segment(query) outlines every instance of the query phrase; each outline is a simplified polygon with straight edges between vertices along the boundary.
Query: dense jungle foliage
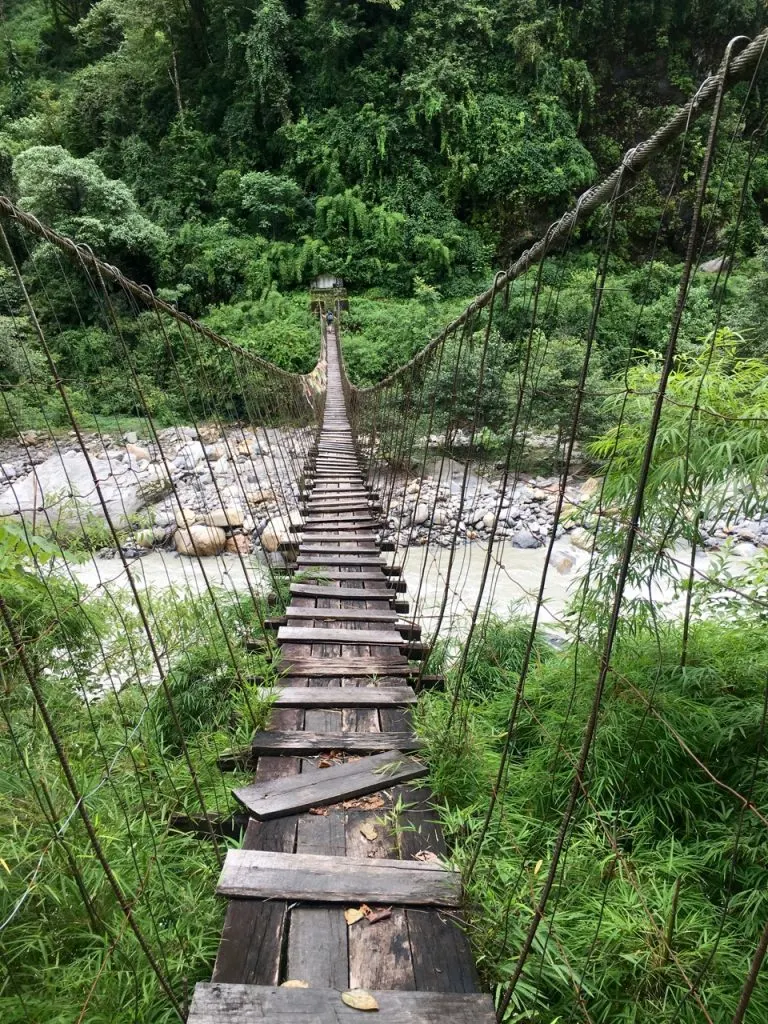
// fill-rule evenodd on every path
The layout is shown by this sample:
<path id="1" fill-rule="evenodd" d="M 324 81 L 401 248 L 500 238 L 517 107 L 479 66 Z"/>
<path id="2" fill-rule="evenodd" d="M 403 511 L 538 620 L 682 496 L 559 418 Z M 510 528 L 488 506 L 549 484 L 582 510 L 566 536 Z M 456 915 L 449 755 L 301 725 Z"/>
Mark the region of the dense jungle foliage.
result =
<path id="1" fill-rule="evenodd" d="M 728 0 L 722 4 L 589 0 L 579 6 L 521 0 L 489 6 L 473 0 L 231 1 L 225 4 L 99 0 L 6 0 L 0 8 L 0 189 L 46 222 L 78 239 L 183 309 L 290 369 L 311 369 L 317 353 L 317 331 L 306 306 L 306 281 L 319 270 L 342 275 L 355 299 L 348 322 L 350 373 L 368 383 L 406 359 L 490 278 L 491 269 L 515 256 L 582 190 L 615 165 L 624 149 L 647 136 L 719 60 L 727 39 L 757 27 L 762 6 L 753 0 Z M 638 267 L 648 256 L 674 160 L 663 158 L 628 203 L 615 242 L 615 299 L 598 338 L 598 369 L 608 375 L 624 364 L 627 347 L 658 348 L 669 317 L 687 222 L 686 189 L 694 188 L 702 128 L 694 129 L 683 193 L 657 250 L 655 313 L 642 339 L 627 339 L 626 325 L 636 315 L 644 285 Z M 40 304 L 44 325 L 56 325 L 56 352 L 62 376 L 87 383 L 95 413 L 131 413 L 112 368 L 120 362 L 88 290 L 62 281 L 57 258 L 42 246 L 30 261 L 22 238 L 11 238 Z M 553 368 L 572 365 L 568 352 L 588 316 L 593 279 L 588 225 L 560 283 L 566 299 L 557 306 Z M 5 308 L 0 311 L 0 375 L 11 385 L 39 372 L 34 340 L 12 313 L 21 309 L 12 282 L 4 278 Z M 163 378 L 168 366 L 161 338 L 126 315 L 123 329 L 140 368 L 156 374 L 157 414 L 169 420 L 182 416 L 178 397 Z M 739 246 L 752 257 L 761 243 L 766 170 L 757 160 Z M 700 284 L 691 338 L 711 327 L 709 285 Z M 711 254 L 718 255 L 734 216 L 730 205 L 719 213 L 710 238 Z M 513 317 L 499 325 L 501 337 L 514 342 L 523 323 Z"/>

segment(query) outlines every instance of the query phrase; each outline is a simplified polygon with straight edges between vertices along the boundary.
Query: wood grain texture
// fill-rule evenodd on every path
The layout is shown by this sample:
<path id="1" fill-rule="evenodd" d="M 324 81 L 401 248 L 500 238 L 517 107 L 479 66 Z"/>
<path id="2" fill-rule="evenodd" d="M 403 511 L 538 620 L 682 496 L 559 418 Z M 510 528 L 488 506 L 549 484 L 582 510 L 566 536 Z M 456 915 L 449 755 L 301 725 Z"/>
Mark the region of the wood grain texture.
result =
<path id="1" fill-rule="evenodd" d="M 246 899 L 280 899 L 327 903 L 345 903 L 357 901 L 388 905 L 458 907 L 461 901 L 461 881 L 459 873 L 434 864 L 396 860 L 356 860 L 351 858 L 254 850 L 230 850 L 227 854 L 217 888 L 218 895 Z"/>
<path id="2" fill-rule="evenodd" d="M 353 708 L 394 706 L 413 704 L 417 699 L 415 692 L 409 687 L 392 686 L 379 688 L 367 687 L 294 687 L 286 686 L 275 689 L 260 689 L 258 695 L 267 698 L 277 694 L 274 706 L 280 708 Z"/>
<path id="3" fill-rule="evenodd" d="M 364 1015 L 342 1003 L 339 992 L 327 988 L 291 989 L 241 985 L 223 985 L 198 983 L 195 988 L 187 1024 L 359 1024 Z M 483 994 L 373 991 L 379 1010 L 373 1016 L 377 1024 L 496 1024 L 493 1004 L 489 995 Z"/>
<path id="4" fill-rule="evenodd" d="M 398 751 L 390 751 L 335 765 L 328 768 L 317 768 L 283 778 L 256 783 L 232 790 L 233 795 L 257 819 L 264 820 L 302 812 L 314 807 L 335 803 L 381 790 L 426 775 L 428 770 L 426 766 Z"/>
<path id="5" fill-rule="evenodd" d="M 425 741 L 417 739 L 411 732 L 355 732 L 263 731 L 253 735 L 251 752 L 254 757 L 262 754 L 308 756 L 327 751 L 344 751 L 350 753 L 370 753 L 395 749 L 415 751 L 423 748 Z"/>
<path id="6" fill-rule="evenodd" d="M 284 642 L 341 644 L 350 643 L 400 647 L 404 646 L 403 639 L 396 630 L 375 630 L 359 629 L 352 632 L 348 629 L 294 626 L 282 626 L 278 633 L 278 641 Z"/>

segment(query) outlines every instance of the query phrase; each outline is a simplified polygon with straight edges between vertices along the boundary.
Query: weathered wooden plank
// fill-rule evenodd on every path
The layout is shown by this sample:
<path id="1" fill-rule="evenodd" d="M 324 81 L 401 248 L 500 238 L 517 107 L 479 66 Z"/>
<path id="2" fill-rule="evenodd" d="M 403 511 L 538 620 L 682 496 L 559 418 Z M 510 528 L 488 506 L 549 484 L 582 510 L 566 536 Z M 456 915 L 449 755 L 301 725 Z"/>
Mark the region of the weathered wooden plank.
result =
<path id="1" fill-rule="evenodd" d="M 299 775 L 257 783 L 231 790 L 234 796 L 256 819 L 265 820 L 300 813 L 314 807 L 335 803 L 374 792 L 426 775 L 428 771 L 426 766 L 399 751 L 391 749 L 382 753 L 339 764 L 329 768 L 304 771 Z"/>
<path id="2" fill-rule="evenodd" d="M 278 638 L 279 642 L 322 643 L 340 644 L 349 643 L 385 646 L 404 647 L 404 642 L 399 632 L 392 630 L 343 629 L 333 628 L 290 626 L 282 626 L 278 632 Z"/>
<path id="3" fill-rule="evenodd" d="M 419 670 L 418 666 L 408 665 L 404 658 L 392 652 L 384 652 L 378 657 L 300 657 L 284 655 L 277 667 L 284 676 L 329 677 L 405 677 L 418 676 Z M 391 653 L 393 660 L 385 660 L 386 653 Z"/>
<path id="4" fill-rule="evenodd" d="M 301 607 L 291 605 L 286 610 L 286 617 L 289 621 L 300 619 L 358 622 L 358 621 L 385 622 L 394 624 L 398 622 L 398 614 L 388 607 L 381 607 L 374 609 L 351 607 L 330 608 L 322 607 Z M 365 591 L 356 591 L 356 600 L 365 600 Z M 399 623 L 404 627 L 411 624 L 405 623 Z"/>
<path id="5" fill-rule="evenodd" d="M 409 732 L 352 732 L 265 731 L 255 733 L 252 742 L 252 752 L 254 756 L 262 754 L 281 755 L 308 756 L 331 750 L 352 753 L 370 753 L 395 749 L 409 751 L 422 749 L 425 744 Z"/>
<path id="6" fill-rule="evenodd" d="M 287 951 L 286 978 L 301 979 L 310 985 L 325 988 L 346 988 L 349 982 L 347 928 L 341 907 L 300 906 L 291 910 Z M 345 819 L 343 812 L 331 812 L 324 816 L 303 815 L 299 820 L 296 852 L 308 854 L 323 854 L 343 857 L 346 852 Z"/>
<path id="7" fill-rule="evenodd" d="M 370 539 L 361 539 L 355 546 L 346 539 L 337 536 L 332 542 L 315 543 L 314 539 L 310 542 L 302 542 L 299 549 L 300 553 L 300 559 L 308 555 L 341 555 L 380 556 L 380 550 L 377 545 L 373 544 Z M 359 559 L 355 559 L 351 564 L 356 564 Z"/>
<path id="8" fill-rule="evenodd" d="M 263 985 L 277 984 L 279 980 L 280 957 L 287 912 L 286 901 L 278 899 L 269 903 L 260 904 L 250 901 L 232 901 L 227 908 L 222 935 L 213 972 L 213 980 L 220 982 L 244 982 Z M 244 843 L 246 849 L 261 849 L 291 853 L 294 847 L 296 831 L 296 818 L 285 818 L 270 822 L 250 821 Z"/>
<path id="9" fill-rule="evenodd" d="M 285 686 L 276 691 L 269 689 L 260 689 L 259 694 L 264 697 L 271 697 L 277 692 L 274 705 L 279 708 L 356 708 L 396 706 L 416 703 L 417 698 L 415 692 L 409 687 L 306 687 L 291 687 Z"/>
<path id="10" fill-rule="evenodd" d="M 394 596 L 391 590 L 385 586 L 384 579 L 378 588 L 368 586 L 357 588 L 316 584 L 294 583 L 290 584 L 290 593 L 295 596 L 317 598 L 327 598 L 335 600 L 342 600 L 347 599 L 373 601 L 392 601 Z M 354 581 L 354 576 L 346 576 L 350 582 Z"/>
<path id="11" fill-rule="evenodd" d="M 198 983 L 195 988 L 187 1024 L 360 1024 L 361 1012 L 343 1004 L 339 992 L 329 988 L 271 988 L 260 986 Z M 380 1007 L 375 1016 L 376 1024 L 495 1024 L 494 1007 L 490 995 L 477 993 L 442 993 L 377 990 L 371 993 Z"/>
<path id="12" fill-rule="evenodd" d="M 356 556 L 352 555 L 337 554 L 330 548 L 319 553 L 308 554 L 301 550 L 297 562 L 299 568 L 313 566 L 381 567 L 383 573 L 385 569 L 384 563 L 380 561 L 381 555 L 377 548 L 372 553 L 365 553 Z"/>
<path id="13" fill-rule="evenodd" d="M 350 986 L 368 989 L 415 989 L 412 957 L 408 935 L 406 912 L 404 907 L 392 906 L 390 916 L 372 925 L 363 920 L 349 928 L 349 972 Z M 349 810 L 346 832 L 347 838 L 347 857 L 370 858 L 391 858 L 397 856 L 397 839 L 374 813 L 357 810 Z M 360 830 L 363 825 L 374 826 L 377 836 L 372 841 L 362 835 Z"/>
<path id="14" fill-rule="evenodd" d="M 227 854 L 217 888 L 217 893 L 231 898 L 299 900 L 309 902 L 342 903 L 360 900 L 371 904 L 458 907 L 461 901 L 461 879 L 458 871 L 433 864 L 398 860 L 359 860 L 351 858 L 304 854 L 287 854 L 255 850 L 229 850 Z"/>

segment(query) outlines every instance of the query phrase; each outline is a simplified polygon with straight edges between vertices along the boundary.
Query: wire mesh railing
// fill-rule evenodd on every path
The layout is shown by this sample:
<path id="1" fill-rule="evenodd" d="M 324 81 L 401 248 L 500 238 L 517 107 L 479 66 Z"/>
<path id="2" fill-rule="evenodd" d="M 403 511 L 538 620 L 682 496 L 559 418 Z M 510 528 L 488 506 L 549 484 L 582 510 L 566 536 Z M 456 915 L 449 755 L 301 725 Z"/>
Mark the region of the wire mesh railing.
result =
<path id="1" fill-rule="evenodd" d="M 219 910 L 214 902 L 215 876 L 233 826 L 234 800 L 218 762 L 227 749 L 265 724 L 269 709 L 252 678 L 269 672 L 270 633 L 262 631 L 269 591 L 282 589 L 283 552 L 296 544 L 301 475 L 325 402 L 325 364 L 321 353 L 312 375 L 288 374 L 186 316 L 3 198 L 0 203 L 0 314 L 8 358 L 0 395 L 2 466 L 0 477 L 0 734 L 2 847 L 0 897 L 0 1016 L 5 1021 L 60 1020 L 184 1019 L 188 984 L 209 974 Z"/>
<path id="2" fill-rule="evenodd" d="M 764 732 L 767 689 L 752 646 L 763 633 L 766 506 L 765 363 L 755 330 L 742 330 L 745 304 L 733 268 L 755 251 L 756 202 L 762 173 L 765 119 L 759 91 L 768 33 L 731 42 L 721 66 L 649 141 L 630 149 L 612 175 L 590 190 L 451 324 L 388 378 L 370 388 L 349 387 L 353 422 L 415 605 L 433 646 L 425 671 L 445 670 L 446 694 L 426 696 L 421 709 L 445 826 L 453 830 L 454 856 L 464 869 L 475 946 L 496 983 L 499 1020 L 761 1020 L 768 1008 L 754 983 L 766 949 L 766 903 L 755 891 L 756 849 L 765 842 Z M 630 279 L 624 260 L 626 227 L 651 180 L 663 210 Z M 677 230 L 682 244 L 676 259 L 665 243 Z M 652 180 L 654 159 L 664 153 L 664 169 Z M 573 331 L 573 305 L 579 301 L 580 327 Z"/>

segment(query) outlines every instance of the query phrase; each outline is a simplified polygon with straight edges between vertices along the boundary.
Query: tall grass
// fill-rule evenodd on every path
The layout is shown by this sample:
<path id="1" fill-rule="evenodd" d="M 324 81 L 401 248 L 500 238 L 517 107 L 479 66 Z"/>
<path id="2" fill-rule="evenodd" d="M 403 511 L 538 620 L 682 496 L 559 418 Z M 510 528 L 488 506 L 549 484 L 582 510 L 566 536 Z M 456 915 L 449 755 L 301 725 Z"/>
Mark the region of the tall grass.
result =
<path id="1" fill-rule="evenodd" d="M 587 776 L 588 789 L 572 828 L 556 886 L 508 1019 L 521 1022 L 586 1021 L 641 1024 L 701 1021 L 704 1017 L 684 978 L 695 981 L 700 998 L 715 1022 L 730 1020 L 751 955 L 768 912 L 765 825 L 723 787 L 749 795 L 764 816 L 768 810 L 768 782 L 764 769 L 752 778 L 760 749 L 764 694 L 768 669 L 768 632 L 764 623 L 710 623 L 693 626 L 686 667 L 680 668 L 681 639 L 677 627 L 622 640 L 615 654 Z M 554 653 L 538 648 L 512 738 L 509 769 L 474 872 L 466 879 L 471 937 L 486 982 L 499 987 L 508 979 L 548 866 L 598 672 L 597 658 L 584 649 Z M 496 776 L 527 629 L 520 623 L 495 623 L 472 647 L 458 705 L 451 715 L 454 693 L 432 693 L 421 702 L 420 722 L 453 858 L 462 867 L 469 865 Z M 768 986 L 755 993 L 748 1020 L 768 1021 Z M 697 761 L 720 781 L 718 786 Z"/>

